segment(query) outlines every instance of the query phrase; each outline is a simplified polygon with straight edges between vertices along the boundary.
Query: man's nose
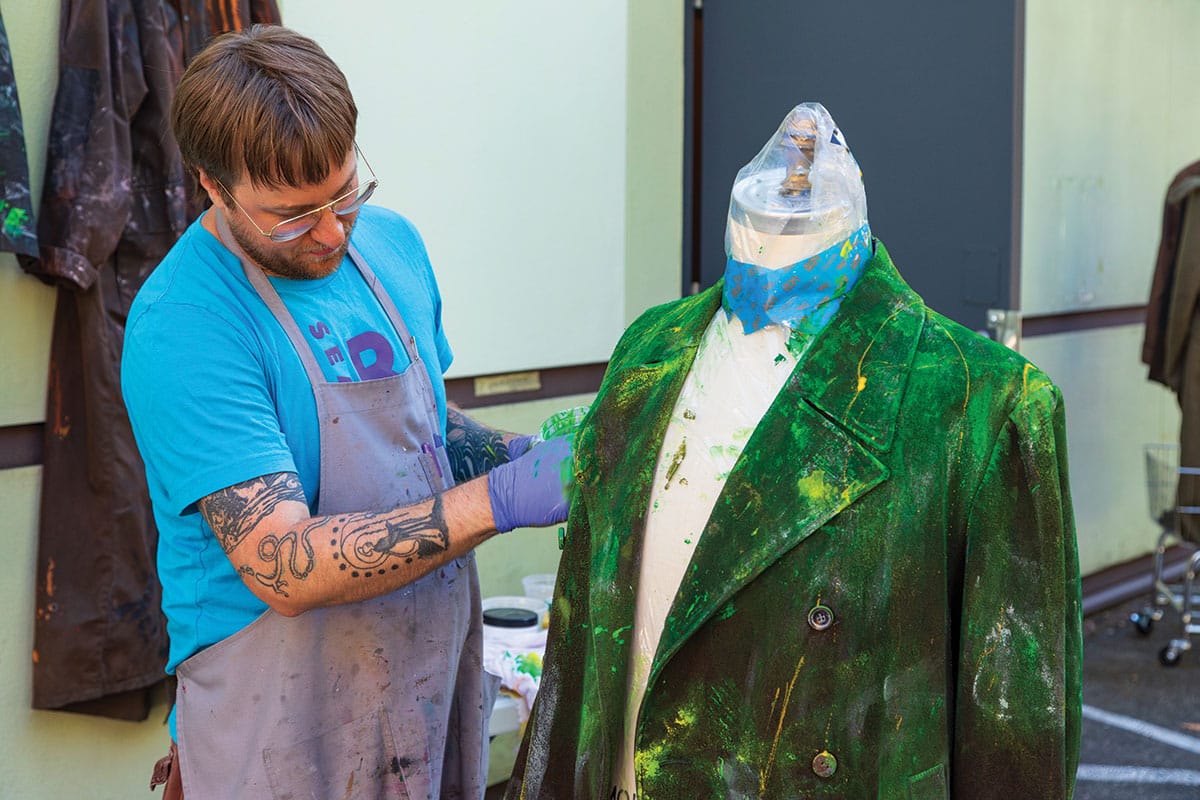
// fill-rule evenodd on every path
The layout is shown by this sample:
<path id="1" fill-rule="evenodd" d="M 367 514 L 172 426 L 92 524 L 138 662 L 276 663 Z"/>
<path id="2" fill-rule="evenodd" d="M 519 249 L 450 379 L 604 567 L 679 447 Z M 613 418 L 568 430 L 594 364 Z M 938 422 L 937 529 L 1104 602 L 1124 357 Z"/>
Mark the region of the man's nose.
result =
<path id="1" fill-rule="evenodd" d="M 324 209 L 320 214 L 317 222 L 310 232 L 313 239 L 319 244 L 327 248 L 339 247 L 344 241 L 346 232 L 343 220 L 330 209 Z"/>

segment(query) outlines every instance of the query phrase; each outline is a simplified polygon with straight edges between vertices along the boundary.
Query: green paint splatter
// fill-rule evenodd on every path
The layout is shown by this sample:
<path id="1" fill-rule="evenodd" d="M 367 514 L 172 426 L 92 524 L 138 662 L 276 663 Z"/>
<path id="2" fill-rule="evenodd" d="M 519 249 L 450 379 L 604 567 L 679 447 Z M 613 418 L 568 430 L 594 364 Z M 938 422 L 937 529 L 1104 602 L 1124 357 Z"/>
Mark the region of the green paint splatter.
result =
<path id="1" fill-rule="evenodd" d="M 741 454 L 743 447 L 739 444 L 734 444 L 730 445 L 714 445 L 709 448 L 710 457 L 714 459 L 724 459 L 736 461 Z"/>
<path id="2" fill-rule="evenodd" d="M 18 236 L 23 232 L 27 225 L 29 218 L 29 214 L 23 209 L 14 207 L 9 210 L 4 219 L 4 227 L 7 234 L 14 237 Z"/>
<path id="3" fill-rule="evenodd" d="M 686 436 L 681 442 L 678 450 L 673 457 L 667 471 L 665 482 L 664 490 L 669 489 L 670 484 L 686 456 Z"/>
<path id="4" fill-rule="evenodd" d="M 786 344 L 789 353 L 797 360 L 804 354 L 812 340 L 812 336 L 808 334 L 798 331 L 793 331 Z"/>
<path id="5" fill-rule="evenodd" d="M 520 673 L 528 675 L 535 679 L 540 679 L 543 669 L 542 657 L 537 653 L 525 653 L 513 656 L 516 666 L 516 671 Z"/>

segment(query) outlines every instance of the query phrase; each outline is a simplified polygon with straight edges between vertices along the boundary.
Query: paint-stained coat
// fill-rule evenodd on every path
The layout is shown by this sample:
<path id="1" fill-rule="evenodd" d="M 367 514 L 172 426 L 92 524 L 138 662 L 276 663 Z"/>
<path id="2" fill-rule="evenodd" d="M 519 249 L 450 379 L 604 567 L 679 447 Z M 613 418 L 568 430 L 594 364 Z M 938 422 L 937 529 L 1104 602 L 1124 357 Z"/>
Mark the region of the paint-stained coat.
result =
<path id="1" fill-rule="evenodd" d="M 834 320 L 819 335 L 753 434 L 715 505 L 671 610 L 655 657 L 637 731 L 638 800 L 693 798 L 1068 798 L 1073 790 L 1080 729 L 1081 610 L 1077 552 L 1069 497 L 1062 398 L 1047 376 L 1020 356 L 934 313 L 900 278 L 881 243 Z M 543 680 L 508 793 L 509 798 L 608 798 L 622 730 L 629 649 L 649 487 L 668 419 L 707 323 L 720 307 L 720 285 L 700 295 L 649 310 L 622 337 L 577 443 L 577 487 L 558 578 Z"/>
<path id="2" fill-rule="evenodd" d="M 62 3 L 58 81 L 47 147 L 45 184 L 38 213 L 37 258 L 21 255 L 22 268 L 58 289 L 50 353 L 37 564 L 32 706 L 127 719 L 146 719 L 153 687 L 163 680 L 168 646 L 155 560 L 157 538 L 142 466 L 120 392 L 119 371 L 126 315 L 137 291 L 199 209 L 189 207 L 182 161 L 168 125 L 169 108 L 187 56 L 192 55 L 210 27 L 204 0 L 71 0 Z M 273 0 L 234 3 L 242 17 L 279 19 Z"/>

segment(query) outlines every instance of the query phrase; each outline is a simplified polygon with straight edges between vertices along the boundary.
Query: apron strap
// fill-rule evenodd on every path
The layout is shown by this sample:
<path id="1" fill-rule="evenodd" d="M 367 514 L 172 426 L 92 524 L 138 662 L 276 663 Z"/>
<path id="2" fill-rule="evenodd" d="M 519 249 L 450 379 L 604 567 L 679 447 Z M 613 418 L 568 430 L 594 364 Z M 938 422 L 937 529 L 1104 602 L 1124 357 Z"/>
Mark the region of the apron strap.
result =
<path id="1" fill-rule="evenodd" d="M 401 342 L 413 365 L 421 360 L 415 344 L 415 340 L 410 333 L 402 317 L 390 296 L 383 288 L 375 273 L 353 244 L 349 244 L 348 251 L 352 261 L 358 269 L 364 280 L 373 293 L 393 325 Z"/>
<path id="2" fill-rule="evenodd" d="M 304 366 L 310 382 L 315 386 L 325 382 L 324 374 L 294 319 L 260 267 L 252 261 L 234 239 L 231 233 L 226 219 L 219 209 L 214 208 L 215 221 L 220 240 L 239 260 L 247 278 L 287 335 Z"/>

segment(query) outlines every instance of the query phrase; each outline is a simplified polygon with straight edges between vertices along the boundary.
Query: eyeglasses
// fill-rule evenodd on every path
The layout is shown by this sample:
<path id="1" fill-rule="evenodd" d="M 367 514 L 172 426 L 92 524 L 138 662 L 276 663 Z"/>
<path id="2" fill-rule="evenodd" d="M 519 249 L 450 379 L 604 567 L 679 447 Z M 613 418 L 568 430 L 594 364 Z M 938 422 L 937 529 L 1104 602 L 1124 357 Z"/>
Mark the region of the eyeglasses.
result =
<path id="1" fill-rule="evenodd" d="M 367 168 L 371 176 L 369 180 L 327 203 L 304 213 L 284 220 L 274 225 L 268 230 L 263 230 L 220 181 L 216 181 L 243 214 L 262 235 L 277 243 L 288 242 L 300 237 L 316 226 L 324 212 L 328 209 L 338 216 L 347 216 L 357 211 L 372 195 L 379 183 L 371 167 L 355 144 L 355 153 Z"/>

